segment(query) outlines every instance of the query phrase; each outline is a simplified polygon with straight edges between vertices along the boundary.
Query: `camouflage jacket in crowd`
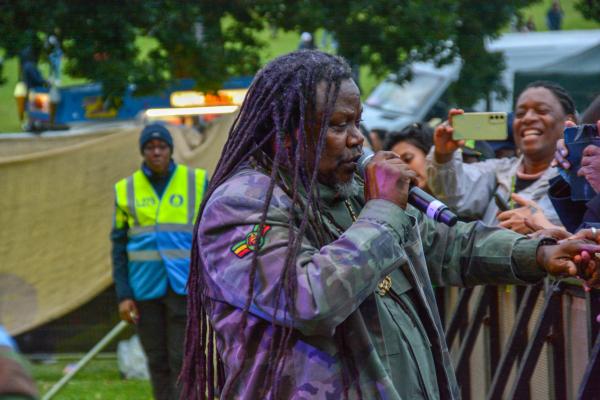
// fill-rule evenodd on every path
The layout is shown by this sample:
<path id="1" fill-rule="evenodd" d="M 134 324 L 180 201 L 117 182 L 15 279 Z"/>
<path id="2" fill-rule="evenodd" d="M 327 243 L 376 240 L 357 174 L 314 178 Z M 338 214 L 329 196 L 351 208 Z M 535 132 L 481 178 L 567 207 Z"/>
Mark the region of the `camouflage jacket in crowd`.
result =
<path id="1" fill-rule="evenodd" d="M 452 228 L 433 222 L 411 207 L 405 210 L 385 200 L 372 200 L 364 204 L 361 185 L 356 184 L 356 194 L 349 201 L 358 219 L 353 223 L 348 206 L 326 187 L 320 187 L 324 221 L 334 237 L 329 244 L 318 248 L 310 230 L 304 239 L 295 264 L 297 288 L 293 299 L 280 299 L 280 305 L 287 300 L 289 313 L 277 312 L 276 323 L 295 327 L 282 372 L 279 399 L 342 399 L 344 389 L 341 368 L 345 368 L 334 333 L 343 328 L 346 347 L 345 354 L 351 358 L 359 377 L 350 383 L 349 398 L 357 398 L 357 379 L 364 399 L 419 399 L 458 398 L 459 394 L 431 285 L 467 285 L 482 283 L 519 283 L 537 281 L 545 275 L 535 264 L 536 240 L 528 240 L 512 231 L 487 227 L 480 223 L 459 224 Z M 291 201 L 284 191 L 277 187 L 269 206 L 263 241 L 257 241 L 256 236 L 270 178 L 262 173 L 248 167 L 242 169 L 220 186 L 209 199 L 199 226 L 198 244 L 206 269 L 205 274 L 210 298 L 209 315 L 217 334 L 217 346 L 225 365 L 226 385 L 232 398 L 256 400 L 262 396 L 270 397 L 270 388 L 266 376 L 270 341 L 274 334 L 271 323 L 287 251 Z M 247 297 L 252 254 L 259 251 L 257 273 L 253 283 L 254 294 L 246 331 L 241 333 L 239 324 Z M 395 296 L 378 294 L 378 285 L 389 274 Z M 293 221 L 299 221 L 298 211 L 293 211 Z M 234 380 L 230 377 L 239 369 L 241 374 Z M 243 358 L 242 345 L 248 350 Z"/>

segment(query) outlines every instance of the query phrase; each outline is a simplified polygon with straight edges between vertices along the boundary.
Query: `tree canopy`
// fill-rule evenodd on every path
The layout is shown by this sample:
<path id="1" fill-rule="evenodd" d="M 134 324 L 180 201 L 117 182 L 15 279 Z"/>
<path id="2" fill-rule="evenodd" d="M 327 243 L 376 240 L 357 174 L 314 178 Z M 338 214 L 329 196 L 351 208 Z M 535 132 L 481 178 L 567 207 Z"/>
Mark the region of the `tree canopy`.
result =
<path id="1" fill-rule="evenodd" d="M 501 55 L 488 53 L 483 45 L 486 38 L 495 36 L 517 10 L 536 0 L 489 0 L 485 2 L 474 0 L 333 0 L 325 2 L 314 0 L 248 0 L 182 2 L 173 0 L 117 1 L 96 2 L 65 0 L 21 0 L 0 3 L 0 46 L 7 57 L 17 56 L 27 47 L 44 56 L 44 40 L 52 33 L 60 40 L 66 59 L 65 70 L 69 75 L 103 83 L 105 95 L 119 94 L 130 84 L 134 84 L 139 92 L 148 92 L 164 86 L 171 78 L 192 77 L 203 91 L 216 89 L 230 76 L 255 73 L 260 66 L 260 52 L 264 44 L 257 37 L 257 33 L 269 27 L 287 30 L 315 32 L 323 28 L 332 35 L 338 44 L 338 52 L 355 65 L 368 66 L 374 75 L 381 77 L 390 72 L 397 72 L 412 61 L 434 60 L 438 64 L 447 63 L 459 56 L 464 60 L 461 78 L 451 91 L 454 102 L 468 106 L 492 90 L 502 93 L 500 74 L 503 64 Z M 155 45 L 147 53 L 139 45 L 139 38 L 149 38 Z"/>
<path id="2" fill-rule="evenodd" d="M 600 22 L 600 3 L 596 0 L 578 0 L 575 5 L 575 8 L 580 11 L 583 16 L 587 19 L 594 20 Z"/>

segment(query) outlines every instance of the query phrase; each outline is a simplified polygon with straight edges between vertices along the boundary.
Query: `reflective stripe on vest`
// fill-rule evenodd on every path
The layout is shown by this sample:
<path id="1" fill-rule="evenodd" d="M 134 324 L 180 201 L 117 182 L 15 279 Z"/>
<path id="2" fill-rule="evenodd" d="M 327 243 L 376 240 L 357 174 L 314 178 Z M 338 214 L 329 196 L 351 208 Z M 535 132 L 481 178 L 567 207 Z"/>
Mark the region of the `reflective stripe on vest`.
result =
<path id="1" fill-rule="evenodd" d="M 118 207 L 127 213 L 128 233 L 129 282 L 137 301 L 160 297 L 166 293 L 167 281 L 176 293 L 185 294 L 185 286 L 188 278 L 193 225 L 197 214 L 197 209 L 202 200 L 206 175 L 204 170 L 197 170 L 178 165 L 172 175 L 160 199 L 143 171 L 137 171 L 131 176 L 118 182 L 115 187 Z"/>

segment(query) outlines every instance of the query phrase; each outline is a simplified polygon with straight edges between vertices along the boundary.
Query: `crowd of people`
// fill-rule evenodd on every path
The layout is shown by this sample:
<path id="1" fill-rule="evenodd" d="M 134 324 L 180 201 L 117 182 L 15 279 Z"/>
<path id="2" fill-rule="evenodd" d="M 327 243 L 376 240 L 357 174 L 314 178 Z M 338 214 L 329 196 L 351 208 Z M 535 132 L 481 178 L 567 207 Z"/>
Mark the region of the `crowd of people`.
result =
<path id="1" fill-rule="evenodd" d="M 600 222 L 600 197 L 576 202 L 570 201 L 570 187 L 558 171 L 571 168 L 567 160 L 568 150 L 562 138 L 564 128 L 580 124 L 595 124 L 599 122 L 600 97 L 593 102 L 579 119 L 574 102 L 566 90 L 556 83 L 538 80 L 529 84 L 518 96 L 508 127 L 507 140 L 499 142 L 476 142 L 471 144 L 453 139 L 452 116 L 464 113 L 458 109 L 450 110 L 448 120 L 434 129 L 426 124 L 413 124 L 398 132 L 386 132 L 380 129 L 373 129 L 365 136 L 373 149 L 393 151 L 417 174 L 419 187 L 434 195 L 453 209 L 463 221 L 480 220 L 489 225 L 496 225 L 523 234 L 545 231 L 560 240 L 583 228 L 597 227 Z M 599 193 L 600 147 L 591 143 L 584 151 L 579 174 L 585 177 L 595 190 Z"/>
<path id="2" fill-rule="evenodd" d="M 452 117 L 463 112 L 451 109 L 448 120 L 433 130 L 420 123 L 398 132 L 361 133 L 361 101 L 349 65 L 341 58 L 313 50 L 303 50 L 274 59 L 257 74 L 233 126 L 196 220 L 188 292 L 188 324 L 185 359 L 182 373 L 184 398 L 296 398 L 460 398 L 432 286 L 491 284 L 531 284 L 547 276 L 580 278 L 591 288 L 600 284 L 597 262 L 591 252 L 599 251 L 595 229 L 566 233 L 548 195 L 556 145 L 566 121 L 576 121 L 575 105 L 560 86 L 545 82 L 534 82 L 518 96 L 512 127 L 515 146 L 514 158 L 481 160 L 486 152 L 473 144 L 463 153 L 464 141 L 453 140 Z M 438 196 L 467 221 L 450 226 L 435 222 L 409 204 L 409 189 L 414 184 Z M 367 136 L 380 140 L 371 144 L 382 147 L 364 167 L 363 176 L 356 171 Z M 494 198 L 496 193 L 512 201 L 516 207 L 499 213 Z"/>
<path id="3" fill-rule="evenodd" d="M 496 143 L 453 139 L 452 119 L 464 111 L 452 108 L 446 121 L 433 128 L 425 123 L 415 123 L 398 132 L 360 129 L 362 102 L 350 68 L 343 59 L 315 50 L 302 50 L 275 59 L 257 74 L 233 126 L 209 185 L 204 172 L 176 165 L 171 158 L 173 143 L 165 125 L 149 125 L 141 134 L 142 169 L 115 185 L 116 201 L 113 255 L 121 318 L 136 324 L 148 357 L 155 398 L 161 399 L 188 398 L 328 398 L 460 398 L 432 286 L 491 284 L 531 284 L 549 275 L 580 277 L 589 288 L 600 284 L 597 260 L 589 253 L 598 251 L 596 199 L 580 205 L 570 199 L 568 182 L 561 178 L 557 168 L 570 169 L 567 146 L 561 139 L 565 125 L 579 123 L 573 100 L 563 88 L 552 82 L 533 82 L 518 95 L 507 141 Z M 451 227 L 434 221 L 410 205 L 408 191 L 413 184 L 445 202 L 463 221 Z M 600 149 L 592 145 L 584 151 L 580 171 L 595 189 L 599 190 Z M 356 167 L 364 145 L 377 151 L 361 177 Z M 183 354 L 183 308 L 188 304 L 188 319 L 181 387 L 176 385 Z M 580 206 L 578 217 L 563 208 Z M 192 220 L 197 219 L 192 240 Z"/>
<path id="4" fill-rule="evenodd" d="M 591 144 L 583 150 L 580 165 L 570 165 L 569 144 L 562 140 L 564 126 L 598 122 L 599 99 L 579 118 L 573 100 L 561 86 L 551 82 L 532 82 L 518 95 L 506 141 L 495 143 L 454 139 L 453 118 L 464 110 L 450 109 L 447 121 L 435 126 L 415 122 L 398 132 L 361 129 L 362 102 L 349 65 L 342 58 L 309 48 L 273 59 L 257 74 L 236 119 L 210 182 L 204 170 L 188 168 L 173 161 L 173 140 L 165 124 L 146 125 L 140 136 L 141 168 L 115 184 L 115 210 L 112 234 L 114 275 L 121 319 L 136 325 L 148 359 L 154 395 L 157 399 L 239 398 L 456 399 L 460 396 L 433 290 L 434 286 L 471 286 L 481 284 L 533 284 L 549 276 L 580 278 L 587 287 L 600 287 L 600 264 L 593 255 L 600 250 L 600 195 L 584 200 L 572 200 L 569 181 L 561 172 L 574 168 L 600 194 L 600 147 Z M 453 227 L 438 223 L 411 205 L 408 192 L 415 185 L 448 205 L 462 220 Z M 360 174 L 357 168 L 364 146 L 370 146 L 376 153 Z"/>

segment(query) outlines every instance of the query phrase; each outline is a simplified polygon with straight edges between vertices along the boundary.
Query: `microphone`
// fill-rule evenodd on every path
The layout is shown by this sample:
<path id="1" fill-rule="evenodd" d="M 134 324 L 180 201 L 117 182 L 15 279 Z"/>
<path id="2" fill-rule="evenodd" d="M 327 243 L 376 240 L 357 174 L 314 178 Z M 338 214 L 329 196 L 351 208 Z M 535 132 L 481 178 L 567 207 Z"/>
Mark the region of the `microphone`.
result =
<path id="1" fill-rule="evenodd" d="M 408 195 L 408 203 L 412 205 L 428 216 L 430 218 L 438 222 L 441 222 L 449 226 L 455 225 L 458 220 L 457 216 L 443 203 L 421 189 L 411 184 Z M 365 179 L 365 170 L 367 165 L 371 160 L 375 154 L 370 148 L 363 148 L 363 153 L 357 162 L 358 171 Z"/>

